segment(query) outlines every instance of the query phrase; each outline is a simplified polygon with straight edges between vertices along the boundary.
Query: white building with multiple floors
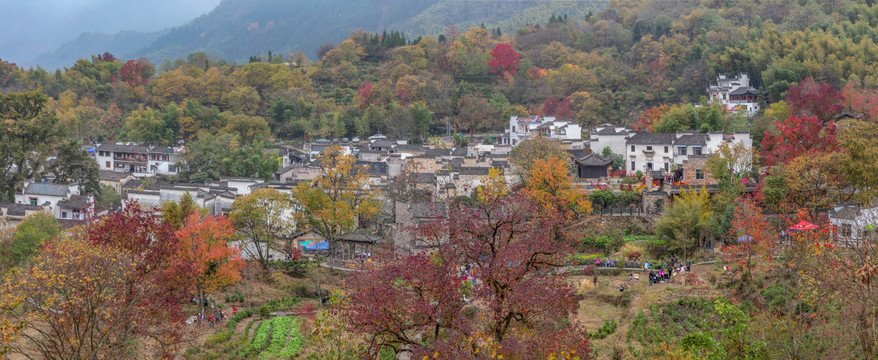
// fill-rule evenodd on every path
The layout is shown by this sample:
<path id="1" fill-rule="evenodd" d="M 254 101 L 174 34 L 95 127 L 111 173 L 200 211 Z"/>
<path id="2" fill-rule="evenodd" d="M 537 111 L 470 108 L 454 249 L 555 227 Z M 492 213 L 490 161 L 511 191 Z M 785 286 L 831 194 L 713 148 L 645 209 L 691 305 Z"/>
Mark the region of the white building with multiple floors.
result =
<path id="1" fill-rule="evenodd" d="M 176 175 L 183 161 L 184 147 L 171 148 L 173 147 L 139 145 L 133 144 L 100 144 L 95 150 L 95 159 L 98 164 L 99 170 L 130 173 L 138 177 L 161 175 Z"/>
<path id="2" fill-rule="evenodd" d="M 724 75 L 718 76 L 716 85 L 710 85 L 707 90 L 709 95 L 709 100 L 711 103 L 718 102 L 723 103 L 728 110 L 739 110 L 746 111 L 748 116 L 752 116 L 760 109 L 757 100 L 758 94 L 758 90 L 750 86 L 750 80 L 748 74 L 742 73 L 735 77 L 729 78 Z"/>
<path id="3" fill-rule="evenodd" d="M 667 133 L 635 132 L 623 132 L 609 131 L 605 129 L 592 132 L 591 143 L 592 151 L 599 154 L 604 147 L 609 146 L 613 152 L 625 156 L 625 170 L 632 172 L 641 171 L 645 173 L 652 171 L 662 171 L 667 172 L 682 165 L 689 160 L 689 156 L 700 156 L 709 155 L 716 151 L 723 142 L 740 142 L 752 148 L 752 140 L 749 133 L 743 132 L 731 134 L 724 134 L 720 132 L 706 133 L 687 132 Z M 617 150 L 620 143 L 625 144 L 622 151 Z"/>
<path id="4" fill-rule="evenodd" d="M 523 117 L 511 116 L 509 122 L 508 132 L 501 137 L 500 143 L 504 145 L 510 145 L 515 146 L 528 138 L 541 137 L 569 141 L 582 140 L 582 128 L 578 123 L 566 120 L 558 120 L 554 117 L 549 116 L 545 117 L 535 116 Z"/>
<path id="5" fill-rule="evenodd" d="M 591 132 L 589 145 L 594 153 L 601 154 L 604 148 L 609 147 L 613 154 L 626 155 L 626 143 L 632 131 L 632 129 L 625 127 L 617 127 L 609 124 L 605 124 L 597 127 Z"/>

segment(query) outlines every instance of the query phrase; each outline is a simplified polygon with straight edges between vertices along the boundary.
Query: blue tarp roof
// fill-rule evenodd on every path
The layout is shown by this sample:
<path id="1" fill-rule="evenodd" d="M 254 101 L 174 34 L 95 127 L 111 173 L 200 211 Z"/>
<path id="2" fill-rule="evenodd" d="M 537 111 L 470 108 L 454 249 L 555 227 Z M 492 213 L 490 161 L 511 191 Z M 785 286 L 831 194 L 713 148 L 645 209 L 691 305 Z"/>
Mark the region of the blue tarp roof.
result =
<path id="1" fill-rule="evenodd" d="M 325 241 L 321 242 L 313 242 L 305 246 L 305 250 L 328 250 L 329 248 L 329 243 L 328 241 Z"/>

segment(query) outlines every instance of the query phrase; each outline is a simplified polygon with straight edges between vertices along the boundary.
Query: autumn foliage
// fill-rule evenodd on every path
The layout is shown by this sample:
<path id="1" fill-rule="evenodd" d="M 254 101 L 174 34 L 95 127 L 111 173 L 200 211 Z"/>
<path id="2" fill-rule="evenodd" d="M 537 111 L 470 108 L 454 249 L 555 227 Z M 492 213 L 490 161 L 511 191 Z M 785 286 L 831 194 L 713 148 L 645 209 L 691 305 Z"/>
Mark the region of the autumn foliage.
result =
<path id="1" fill-rule="evenodd" d="M 832 152 L 838 150 L 836 126 L 832 121 L 825 123 L 815 116 L 791 116 L 782 122 L 775 122 L 776 133 L 767 131 L 762 141 L 762 156 L 768 166 L 783 164 L 802 154 L 814 152 Z"/>
<path id="2" fill-rule="evenodd" d="M 573 241 L 554 231 L 560 223 L 558 218 L 532 217 L 537 207 L 526 196 L 517 195 L 474 207 L 453 207 L 445 219 L 422 227 L 419 232 L 418 241 L 431 247 L 432 251 L 386 261 L 379 265 L 366 266 L 352 281 L 350 296 L 341 311 L 353 330 L 364 333 L 371 356 L 376 356 L 382 347 L 411 350 L 413 358 L 430 357 L 479 359 L 502 355 L 507 358 L 546 358 L 553 353 L 575 353 L 583 359 L 591 357 L 590 347 L 585 331 L 569 319 L 578 307 L 572 285 L 550 271 L 572 250 Z"/>
<path id="3" fill-rule="evenodd" d="M 558 216 L 564 219 L 568 219 L 589 214 L 592 210 L 592 204 L 587 199 L 587 194 L 584 189 L 574 186 L 566 162 L 556 157 L 545 159 L 539 159 L 534 162 L 526 181 L 525 191 L 534 203 L 538 204 L 542 213 L 547 216 Z"/>
<path id="4" fill-rule="evenodd" d="M 184 323 L 185 317 L 182 308 L 194 291 L 215 290 L 239 279 L 237 272 L 240 264 L 236 249 L 228 247 L 227 241 L 232 232 L 228 221 L 222 218 L 191 216 L 180 231 L 174 232 L 171 225 L 136 203 L 128 203 L 125 209 L 103 218 L 91 220 L 81 228 L 74 228 L 63 235 L 46 243 L 28 267 L 17 269 L 4 279 L 0 301 L 0 348 L 32 358 L 75 358 L 98 359 L 127 358 L 131 353 L 148 354 L 153 358 L 170 358 L 190 335 Z M 18 332 L 19 341 L 10 336 L 11 330 Z"/>
<path id="5" fill-rule="evenodd" d="M 511 45 L 501 43 L 496 45 L 490 54 L 491 60 L 487 63 L 490 68 L 492 73 L 496 73 L 502 76 L 506 73 L 517 74 L 517 67 L 520 62 L 521 55 L 513 49 Z"/>
<path id="6" fill-rule="evenodd" d="M 240 270 L 244 265 L 239 249 L 231 247 L 230 241 L 234 239 L 234 229 L 231 221 L 224 217 L 203 216 L 199 214 L 194 214 L 187 217 L 185 226 L 176 233 L 180 241 L 177 258 L 181 276 L 189 276 L 187 283 L 194 285 L 203 303 L 205 292 L 209 293 L 241 280 Z"/>

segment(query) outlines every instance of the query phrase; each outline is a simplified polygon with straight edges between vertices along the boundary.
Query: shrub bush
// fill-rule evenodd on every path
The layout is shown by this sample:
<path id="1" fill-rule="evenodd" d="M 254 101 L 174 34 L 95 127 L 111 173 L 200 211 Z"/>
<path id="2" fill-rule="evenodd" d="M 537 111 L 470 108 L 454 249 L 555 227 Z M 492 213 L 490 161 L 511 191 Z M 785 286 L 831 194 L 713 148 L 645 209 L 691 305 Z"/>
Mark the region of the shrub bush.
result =
<path id="1" fill-rule="evenodd" d="M 280 260 L 274 260 L 269 262 L 269 266 L 270 268 L 282 271 L 288 275 L 295 278 L 304 278 L 306 275 L 308 267 L 315 265 L 317 261 L 301 260 L 292 260 L 288 261 Z"/>
<path id="2" fill-rule="evenodd" d="M 599 339 L 603 339 L 612 334 L 616 331 L 617 327 L 617 323 L 613 320 L 606 320 L 600 328 L 594 333 L 588 334 L 593 338 Z"/>
<path id="3" fill-rule="evenodd" d="M 625 243 L 621 248 L 620 250 L 624 258 L 630 260 L 632 254 L 636 252 L 636 253 L 641 254 L 645 251 L 640 247 L 636 245 L 629 243 Z"/>

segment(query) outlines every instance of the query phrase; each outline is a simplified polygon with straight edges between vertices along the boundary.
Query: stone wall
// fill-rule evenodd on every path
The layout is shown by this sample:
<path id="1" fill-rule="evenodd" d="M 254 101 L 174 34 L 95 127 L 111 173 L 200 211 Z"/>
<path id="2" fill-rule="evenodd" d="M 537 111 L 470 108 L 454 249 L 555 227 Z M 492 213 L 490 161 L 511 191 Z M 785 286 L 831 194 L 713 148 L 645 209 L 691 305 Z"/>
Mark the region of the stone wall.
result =
<path id="1" fill-rule="evenodd" d="M 682 163 L 683 171 L 683 179 L 682 181 L 690 185 L 695 185 L 699 186 L 712 184 L 716 182 L 707 169 L 706 164 L 708 157 L 707 155 L 691 155 L 686 162 Z M 703 175 L 703 179 L 696 179 L 696 169 L 700 169 Z"/>

